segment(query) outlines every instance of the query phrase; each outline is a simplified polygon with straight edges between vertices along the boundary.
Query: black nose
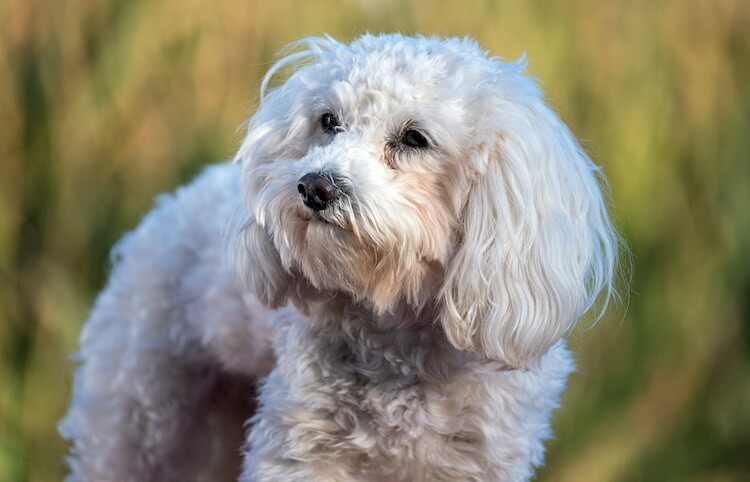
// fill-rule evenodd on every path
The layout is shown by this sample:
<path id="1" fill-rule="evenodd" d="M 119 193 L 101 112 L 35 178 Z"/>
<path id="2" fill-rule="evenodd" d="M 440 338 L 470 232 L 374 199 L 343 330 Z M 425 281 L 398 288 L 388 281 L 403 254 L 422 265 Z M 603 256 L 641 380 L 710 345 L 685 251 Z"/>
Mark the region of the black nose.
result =
<path id="1" fill-rule="evenodd" d="M 308 173 L 298 180 L 297 188 L 302 197 L 304 204 L 313 210 L 318 211 L 326 209 L 329 204 L 338 198 L 339 191 L 330 178 L 320 173 Z"/>

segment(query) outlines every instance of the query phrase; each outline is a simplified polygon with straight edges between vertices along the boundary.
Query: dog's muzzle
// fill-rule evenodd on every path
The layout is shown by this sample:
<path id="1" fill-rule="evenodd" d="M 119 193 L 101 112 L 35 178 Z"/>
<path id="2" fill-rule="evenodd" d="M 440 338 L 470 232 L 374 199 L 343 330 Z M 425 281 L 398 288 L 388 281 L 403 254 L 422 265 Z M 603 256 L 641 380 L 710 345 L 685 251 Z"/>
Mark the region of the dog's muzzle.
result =
<path id="1" fill-rule="evenodd" d="M 304 204 L 311 209 L 318 211 L 324 210 L 339 197 L 340 191 L 336 186 L 330 177 L 323 173 L 308 173 L 300 178 L 297 185 L 298 192 L 301 194 Z"/>

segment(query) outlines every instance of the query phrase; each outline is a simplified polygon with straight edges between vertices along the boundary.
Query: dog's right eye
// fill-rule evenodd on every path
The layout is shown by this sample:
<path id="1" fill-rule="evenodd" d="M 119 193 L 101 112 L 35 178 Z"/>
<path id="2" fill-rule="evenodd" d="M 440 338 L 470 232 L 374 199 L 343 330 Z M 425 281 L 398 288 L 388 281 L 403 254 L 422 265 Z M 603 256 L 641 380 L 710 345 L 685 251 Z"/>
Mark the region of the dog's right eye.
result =
<path id="1" fill-rule="evenodd" d="M 339 124 L 337 119 L 332 113 L 328 112 L 321 117 L 321 126 L 324 131 L 332 134 L 336 133 Z"/>

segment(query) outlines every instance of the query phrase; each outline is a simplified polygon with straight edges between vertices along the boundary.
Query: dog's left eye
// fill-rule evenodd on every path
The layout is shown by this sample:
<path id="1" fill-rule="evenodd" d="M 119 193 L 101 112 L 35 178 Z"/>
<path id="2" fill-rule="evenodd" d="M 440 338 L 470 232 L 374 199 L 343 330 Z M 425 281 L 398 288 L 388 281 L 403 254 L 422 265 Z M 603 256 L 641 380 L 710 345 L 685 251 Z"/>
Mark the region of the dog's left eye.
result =
<path id="1" fill-rule="evenodd" d="M 406 145 L 410 147 L 419 148 L 424 148 L 428 146 L 428 141 L 423 134 L 416 130 L 410 129 L 405 132 L 402 138 L 402 142 Z"/>
<path id="2" fill-rule="evenodd" d="M 321 117 L 321 126 L 324 131 L 328 133 L 335 133 L 339 124 L 337 119 L 332 113 L 328 112 Z"/>

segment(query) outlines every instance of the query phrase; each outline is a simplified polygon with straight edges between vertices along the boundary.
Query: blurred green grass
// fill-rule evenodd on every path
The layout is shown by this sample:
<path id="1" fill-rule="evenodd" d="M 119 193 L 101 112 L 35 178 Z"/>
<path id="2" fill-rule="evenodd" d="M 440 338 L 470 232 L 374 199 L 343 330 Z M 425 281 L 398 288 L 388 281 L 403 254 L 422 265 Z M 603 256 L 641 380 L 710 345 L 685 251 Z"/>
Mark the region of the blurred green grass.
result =
<path id="1" fill-rule="evenodd" d="M 78 331 L 96 292 L 104 285 L 110 246 L 148 210 L 155 195 L 190 179 L 203 165 L 231 157 L 239 139 L 237 127 L 252 112 L 259 80 L 278 49 L 299 37 L 327 32 L 346 41 L 365 31 L 472 36 L 493 53 L 509 59 L 528 53 L 531 73 L 540 78 L 551 102 L 610 177 L 614 218 L 631 247 L 635 270 L 628 306 L 617 309 L 593 328 L 582 327 L 570 339 L 580 367 L 555 418 L 556 435 L 539 481 L 750 481 L 750 4 L 744 0 L 513 2 L 491 1 L 442 2 L 414 1 L 263 1 L 133 0 L 72 1 L 12 0 L 0 4 L 0 453 L 0 481 L 50 481 L 62 478 L 65 446 L 54 429 L 67 404 Z"/>

